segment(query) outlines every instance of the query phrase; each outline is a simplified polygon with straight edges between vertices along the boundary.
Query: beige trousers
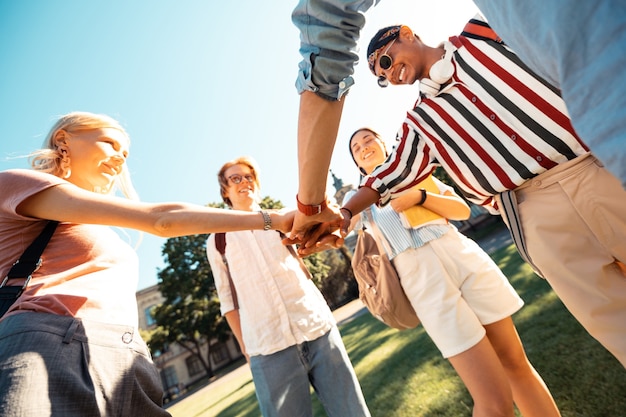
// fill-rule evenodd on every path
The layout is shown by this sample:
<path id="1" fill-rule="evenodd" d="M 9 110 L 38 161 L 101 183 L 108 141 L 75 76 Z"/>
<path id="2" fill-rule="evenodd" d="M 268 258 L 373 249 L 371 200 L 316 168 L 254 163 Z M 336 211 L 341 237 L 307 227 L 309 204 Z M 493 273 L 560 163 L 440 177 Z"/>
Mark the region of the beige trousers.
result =
<path id="1" fill-rule="evenodd" d="M 517 219 L 504 219 L 507 224 L 519 221 L 527 254 L 532 262 L 546 279 L 567 308 L 589 333 L 603 345 L 626 367 L 626 269 L 626 192 L 617 178 L 608 172 L 592 154 L 586 154 L 552 169 L 526 182 L 514 191 L 517 202 Z"/>

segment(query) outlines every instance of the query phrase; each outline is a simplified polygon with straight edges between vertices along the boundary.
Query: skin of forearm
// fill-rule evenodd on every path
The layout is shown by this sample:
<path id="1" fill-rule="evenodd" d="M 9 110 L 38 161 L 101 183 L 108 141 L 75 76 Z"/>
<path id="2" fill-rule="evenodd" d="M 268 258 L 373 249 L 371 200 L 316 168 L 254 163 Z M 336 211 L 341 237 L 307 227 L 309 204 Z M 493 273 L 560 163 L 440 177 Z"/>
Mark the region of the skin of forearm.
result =
<path id="1" fill-rule="evenodd" d="M 470 217 L 470 211 L 469 207 L 463 200 L 453 193 L 446 191 L 443 195 L 428 192 L 426 200 L 422 206 L 450 220 L 464 220 Z M 397 212 L 402 212 L 419 203 L 422 197 L 422 190 L 414 188 L 393 199 L 390 203 L 393 209 Z"/>
<path id="2" fill-rule="evenodd" d="M 176 208 L 165 205 L 158 205 L 165 211 L 156 216 L 153 230 L 144 230 L 163 237 L 172 237 L 193 234 L 225 232 L 232 231 L 262 229 L 264 224 L 261 214 L 235 210 L 226 210 L 182 204 Z M 280 214 L 269 212 L 273 228 L 284 232 L 290 230 L 291 223 L 287 222 Z"/>
<path id="3" fill-rule="evenodd" d="M 243 340 L 241 329 L 239 311 L 237 310 L 233 310 L 226 313 L 224 317 L 226 318 L 228 324 L 236 338 L 240 346 L 241 351 L 246 357 L 246 359 L 250 359 L 249 358 L 246 352 L 245 346 Z"/>
<path id="4" fill-rule="evenodd" d="M 299 180 L 298 199 L 305 204 L 319 204 L 324 198 L 326 191 L 328 172 L 337 135 L 345 98 L 340 101 L 328 101 L 308 91 L 301 94 L 298 124 L 298 156 Z"/>
<path id="5" fill-rule="evenodd" d="M 360 213 L 368 207 L 377 202 L 380 196 L 378 192 L 368 187 L 362 187 L 357 190 L 357 192 L 342 206 L 350 210 L 353 216 L 355 216 Z"/>
<path id="6" fill-rule="evenodd" d="M 469 218 L 470 214 L 470 208 L 461 200 L 458 197 L 450 195 L 444 195 L 428 193 L 427 199 L 422 206 L 450 220 L 465 220 Z"/>

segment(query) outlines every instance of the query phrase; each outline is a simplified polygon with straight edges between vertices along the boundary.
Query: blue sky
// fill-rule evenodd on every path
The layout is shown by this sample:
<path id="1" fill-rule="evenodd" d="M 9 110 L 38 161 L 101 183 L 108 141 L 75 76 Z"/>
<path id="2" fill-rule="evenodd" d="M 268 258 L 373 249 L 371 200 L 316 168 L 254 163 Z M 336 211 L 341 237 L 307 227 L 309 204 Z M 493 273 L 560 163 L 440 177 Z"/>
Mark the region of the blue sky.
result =
<path id="1" fill-rule="evenodd" d="M 295 2 L 226 1 L 202 0 L 157 1 L 0 0 L 0 125 L 3 131 L 0 143 L 0 169 L 27 168 L 26 154 L 39 147 L 57 116 L 77 110 L 109 114 L 122 122 L 131 136 L 131 154 L 128 162 L 135 185 L 143 201 L 185 201 L 203 205 L 221 200 L 215 174 L 224 162 L 244 154 L 256 158 L 261 169 L 262 193 L 293 207 L 297 186 L 296 133 L 298 98 L 294 85 L 299 60 L 299 34 L 289 18 Z M 356 184 L 359 178 L 347 150 L 346 140 L 355 128 L 367 125 L 379 130 L 391 142 L 407 111 L 416 99 L 417 85 L 379 89 L 363 58 L 370 38 L 381 27 L 398 23 L 407 24 L 430 46 L 458 33 L 477 10 L 472 0 L 384 0 L 367 14 L 367 23 L 360 42 L 362 63 L 356 67 L 355 84 L 347 98 L 331 170 L 347 184 Z M 137 251 L 140 258 L 140 289 L 157 283 L 157 269 L 164 266 L 160 249 L 166 240 L 145 234 Z M 335 193 L 329 178 L 329 195 Z"/>

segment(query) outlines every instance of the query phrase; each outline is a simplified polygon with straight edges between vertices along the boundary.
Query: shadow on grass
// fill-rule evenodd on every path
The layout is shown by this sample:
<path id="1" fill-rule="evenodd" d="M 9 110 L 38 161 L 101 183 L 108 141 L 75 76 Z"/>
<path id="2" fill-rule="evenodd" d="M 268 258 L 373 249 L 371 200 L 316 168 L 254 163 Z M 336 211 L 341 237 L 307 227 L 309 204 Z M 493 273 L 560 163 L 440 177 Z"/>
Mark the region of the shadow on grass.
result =
<path id="1" fill-rule="evenodd" d="M 495 252 L 492 256 L 509 279 L 526 304 L 513 318 L 527 355 L 550 389 L 564 417 L 612 417 L 626 415 L 626 370 L 600 343 L 590 336 L 565 307 L 546 281 L 533 273 L 530 267 L 522 261 L 512 244 Z"/>
<path id="2" fill-rule="evenodd" d="M 550 389 L 564 417 L 616 417 L 626 415 L 626 372 L 619 362 L 585 331 L 566 309 L 545 280 L 536 276 L 520 258 L 512 245 L 495 252 L 492 256 L 502 269 L 526 304 L 513 318 L 529 358 Z M 397 331 L 386 326 L 366 312 L 339 328 L 360 382 L 367 402 L 373 417 L 471 417 L 472 400 L 464 385 L 421 327 L 406 331 Z M 221 405 L 232 403 L 228 409 L 217 414 L 205 410 L 206 414 L 217 417 L 259 417 L 260 414 L 254 393 L 244 393 L 252 382 L 248 381 L 219 401 Z M 315 417 L 326 416 L 320 403 L 314 395 L 313 401 Z"/>
<path id="3" fill-rule="evenodd" d="M 357 372 L 368 405 L 373 416 L 405 416 L 471 415 L 471 399 L 452 367 L 441 355 L 421 326 L 414 330 L 399 331 L 389 328 L 367 313 L 342 328 L 346 347 Z M 414 397 L 420 392 L 425 396 L 430 397 L 428 401 L 415 402 Z M 320 405 L 315 411 L 315 416 L 325 416 Z"/>
<path id="4" fill-rule="evenodd" d="M 254 387 L 252 387 L 252 394 L 248 394 L 243 396 L 223 411 L 215 415 L 215 417 L 253 416 L 259 416 L 261 415 L 256 396 L 254 392 Z M 247 381 L 247 382 L 241 385 L 238 389 L 234 391 L 227 397 L 222 398 L 221 400 L 213 404 L 214 407 L 234 396 L 239 396 L 239 392 L 249 388 L 253 383 L 252 379 Z"/>
<path id="5" fill-rule="evenodd" d="M 529 358 L 550 389 L 564 417 L 613 417 L 626 415 L 626 372 L 616 359 L 585 331 L 567 310 L 546 281 L 534 274 L 528 265 L 522 261 L 513 245 L 497 251 L 492 255 L 526 304 L 513 318 Z M 438 416 L 471 417 L 472 398 L 451 366 L 442 356 L 422 328 L 400 332 L 387 327 L 368 314 L 364 314 L 341 328 L 345 344 L 356 370 L 372 415 L 388 417 L 416 416 L 431 417 Z M 315 401 L 315 416 L 325 416 L 320 404 Z"/>

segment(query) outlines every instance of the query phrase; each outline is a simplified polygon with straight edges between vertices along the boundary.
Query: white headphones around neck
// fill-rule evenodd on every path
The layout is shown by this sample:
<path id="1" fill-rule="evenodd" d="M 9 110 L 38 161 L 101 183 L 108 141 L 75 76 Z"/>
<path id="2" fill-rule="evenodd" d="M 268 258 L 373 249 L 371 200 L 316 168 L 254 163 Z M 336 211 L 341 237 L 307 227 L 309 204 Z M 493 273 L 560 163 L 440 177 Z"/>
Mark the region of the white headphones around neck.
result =
<path id="1" fill-rule="evenodd" d="M 432 65 L 429 71 L 429 78 L 424 78 L 420 80 L 420 91 L 428 97 L 434 96 L 441 90 L 441 85 L 447 82 L 451 78 L 454 73 L 454 66 L 451 59 L 452 55 L 455 50 L 454 46 L 449 42 L 445 41 L 443 45 L 445 50 L 445 53 L 443 57 Z"/>

